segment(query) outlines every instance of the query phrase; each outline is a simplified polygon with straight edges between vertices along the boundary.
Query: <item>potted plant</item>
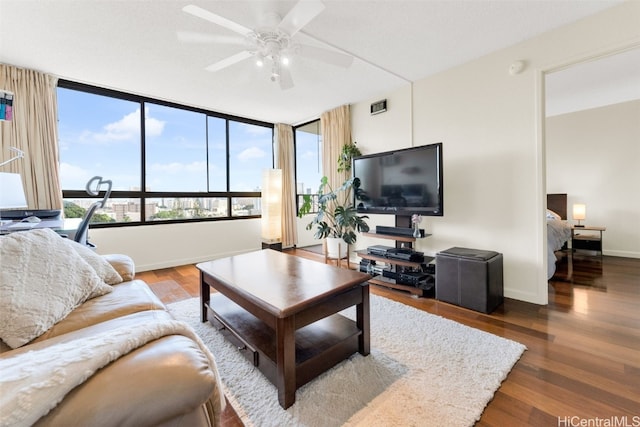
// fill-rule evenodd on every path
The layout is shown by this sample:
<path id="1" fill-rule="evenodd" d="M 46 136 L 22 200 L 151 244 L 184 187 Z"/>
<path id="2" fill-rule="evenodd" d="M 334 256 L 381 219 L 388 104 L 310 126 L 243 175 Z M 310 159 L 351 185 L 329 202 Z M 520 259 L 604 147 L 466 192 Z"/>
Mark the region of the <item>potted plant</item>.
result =
<path id="1" fill-rule="evenodd" d="M 369 232 L 369 227 L 365 220 L 368 216 L 358 214 L 352 202 L 352 194 L 358 199 L 362 192 L 360 188 L 360 179 L 356 177 L 348 179 L 336 191 L 331 187 L 326 176 L 322 180 L 317 193 L 318 199 L 318 209 L 310 223 L 305 228 L 310 231 L 315 225 L 316 229 L 314 236 L 317 239 L 327 238 L 327 244 L 328 256 L 335 258 L 342 258 L 346 255 L 347 245 L 340 245 L 344 247 L 341 254 L 332 249 L 329 238 L 344 242 L 350 245 L 355 243 L 357 239 L 356 231 L 361 232 Z M 312 195 L 306 193 L 303 197 L 303 203 L 299 208 L 298 217 L 311 213 L 313 202 Z"/>
<path id="2" fill-rule="evenodd" d="M 343 146 L 340 154 L 338 158 L 338 164 L 337 171 L 340 172 L 344 171 L 349 172 L 351 171 L 352 160 L 354 157 L 361 156 L 362 154 L 359 148 L 355 145 L 358 143 L 354 141 L 353 143 L 348 143 Z"/>

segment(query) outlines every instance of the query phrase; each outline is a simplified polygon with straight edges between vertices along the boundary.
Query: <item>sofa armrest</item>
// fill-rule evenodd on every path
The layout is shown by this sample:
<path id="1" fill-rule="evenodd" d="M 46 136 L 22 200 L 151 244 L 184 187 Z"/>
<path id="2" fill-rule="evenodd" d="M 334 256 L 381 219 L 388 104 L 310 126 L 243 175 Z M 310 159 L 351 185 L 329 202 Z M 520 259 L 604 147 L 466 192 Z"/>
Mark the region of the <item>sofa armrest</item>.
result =
<path id="1" fill-rule="evenodd" d="M 88 425 L 101 427 L 112 426 L 146 426 L 157 425 L 201 411 L 206 411 L 206 405 L 211 398 L 222 391 L 217 389 L 216 379 L 207 358 L 201 351 L 196 343 L 184 336 L 172 335 L 156 340 L 120 358 L 102 369 L 67 395 L 52 411 L 37 422 L 36 426 Z M 218 405 L 214 410 L 214 419 L 205 421 L 201 425 L 219 425 L 222 408 Z"/>
<path id="2" fill-rule="evenodd" d="M 107 254 L 103 256 L 114 268 L 122 278 L 124 281 L 128 281 L 132 280 L 135 276 L 135 265 L 131 257 L 121 254 Z"/>

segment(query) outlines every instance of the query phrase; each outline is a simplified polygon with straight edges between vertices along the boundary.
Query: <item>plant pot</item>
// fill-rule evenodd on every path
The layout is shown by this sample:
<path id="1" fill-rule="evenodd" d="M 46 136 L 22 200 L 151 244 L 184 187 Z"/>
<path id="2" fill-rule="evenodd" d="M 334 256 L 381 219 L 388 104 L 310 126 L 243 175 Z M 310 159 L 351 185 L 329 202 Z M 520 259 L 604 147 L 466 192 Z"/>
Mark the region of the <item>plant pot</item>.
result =
<path id="1" fill-rule="evenodd" d="M 348 246 L 346 242 L 341 238 L 327 237 L 325 240 L 326 245 L 327 257 L 334 259 L 338 259 L 346 258 L 348 254 Z"/>

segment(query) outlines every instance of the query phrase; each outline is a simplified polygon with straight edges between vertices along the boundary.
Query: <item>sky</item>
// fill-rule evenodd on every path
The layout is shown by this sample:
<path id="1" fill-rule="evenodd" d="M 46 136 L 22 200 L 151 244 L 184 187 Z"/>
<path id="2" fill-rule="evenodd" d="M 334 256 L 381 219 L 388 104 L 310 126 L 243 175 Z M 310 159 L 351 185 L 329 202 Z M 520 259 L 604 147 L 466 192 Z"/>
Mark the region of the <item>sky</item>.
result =
<path id="1" fill-rule="evenodd" d="M 113 181 L 113 191 L 138 189 L 141 185 L 140 122 L 141 107 L 139 103 L 67 89 L 58 88 L 59 122 L 60 172 L 63 190 L 81 190 L 91 177 L 98 175 Z M 145 107 L 147 191 L 226 191 L 225 120 L 200 113 L 147 103 Z M 255 191 L 261 187 L 262 169 L 272 168 L 272 128 L 231 121 L 229 126 L 230 148 L 230 191 Z M 209 160 L 210 183 L 207 187 L 207 155 Z M 209 148 L 207 153 L 207 124 L 208 128 Z"/>
<path id="2" fill-rule="evenodd" d="M 321 149 L 318 135 L 314 133 L 299 131 L 296 134 L 296 154 L 297 172 L 296 181 L 303 185 L 303 192 L 307 193 L 309 188 L 311 193 L 316 193 L 318 189 L 322 175 L 322 169 L 319 157 Z"/>

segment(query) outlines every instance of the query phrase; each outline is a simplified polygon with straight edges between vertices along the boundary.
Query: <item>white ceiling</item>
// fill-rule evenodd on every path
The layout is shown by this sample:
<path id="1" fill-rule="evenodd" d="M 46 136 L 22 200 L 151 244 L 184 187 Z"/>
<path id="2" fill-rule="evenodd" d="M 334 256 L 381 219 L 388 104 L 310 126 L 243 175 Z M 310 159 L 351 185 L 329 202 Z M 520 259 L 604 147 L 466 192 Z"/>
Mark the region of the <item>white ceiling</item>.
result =
<path id="1" fill-rule="evenodd" d="M 215 35 L 234 35 L 231 31 L 182 12 L 182 6 L 195 4 L 250 28 L 255 28 L 264 12 L 277 12 L 283 17 L 297 1 L 259 1 L 165 0 L 161 1 L 85 0 L 0 0 L 0 62 L 52 73 L 62 78 L 265 121 L 296 124 L 318 117 L 320 113 L 340 105 L 382 97 L 396 88 L 530 38 L 618 4 L 621 0 L 567 0 L 561 1 L 507 0 L 343 1 L 325 0 L 326 9 L 294 37 L 300 42 L 341 50 L 357 57 L 352 66 L 346 70 L 309 59 L 296 58 L 291 66 L 295 88 L 283 91 L 269 79 L 268 70 L 259 70 L 248 60 L 217 72 L 204 71 L 206 66 L 244 49 L 236 45 L 210 44 L 188 44 L 177 40 L 176 31 L 194 31 Z"/>

